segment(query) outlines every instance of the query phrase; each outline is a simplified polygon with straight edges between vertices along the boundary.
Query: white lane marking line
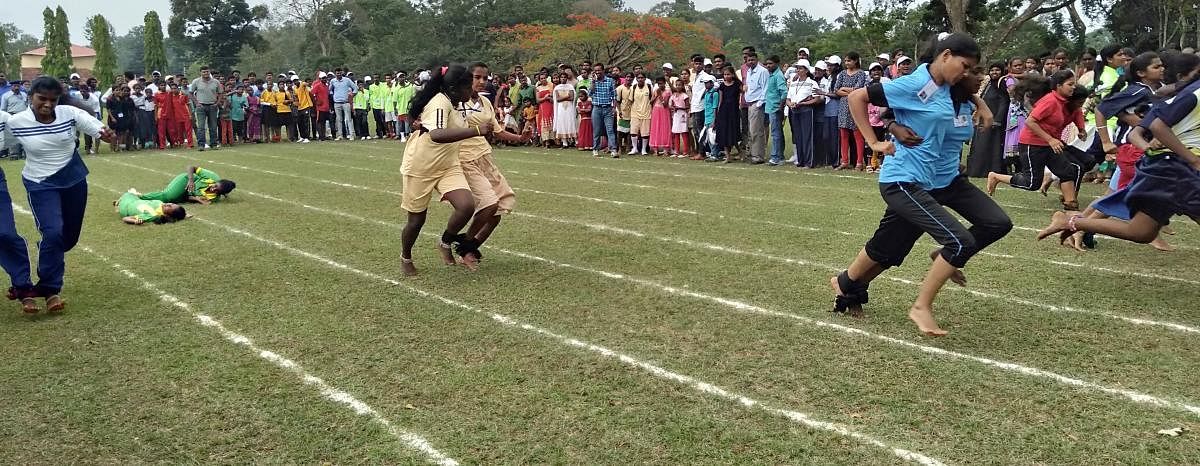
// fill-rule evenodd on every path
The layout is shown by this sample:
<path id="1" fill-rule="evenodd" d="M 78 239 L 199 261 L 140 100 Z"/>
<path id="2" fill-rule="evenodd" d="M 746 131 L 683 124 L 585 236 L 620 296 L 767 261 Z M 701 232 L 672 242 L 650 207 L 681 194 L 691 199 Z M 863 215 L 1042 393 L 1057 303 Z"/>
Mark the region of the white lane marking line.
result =
<path id="1" fill-rule="evenodd" d="M 648 235 L 641 232 L 601 224 L 580 222 L 552 217 L 523 213 L 522 216 L 548 221 L 581 226 L 599 231 L 630 235 L 640 238 L 649 238 L 664 242 L 680 244 L 689 247 L 738 255 L 744 255 L 779 262 L 824 269 L 836 273 L 843 269 L 836 266 L 814 262 L 805 259 L 785 257 L 754 251 L 747 251 L 725 246 L 672 237 Z M 1051 311 L 1077 313 L 1119 320 L 1136 325 L 1157 326 L 1181 332 L 1200 334 L 1200 328 L 1172 322 L 1126 316 L 1104 312 L 1043 303 L 1009 295 L 1000 295 L 967 288 L 947 287 L 947 289 L 959 292 L 965 292 L 975 296 L 993 299 L 1028 306 L 1037 307 Z M 890 276 L 882 276 L 892 281 L 908 284 L 919 284 L 912 281 Z"/>
<path id="2" fill-rule="evenodd" d="M 505 315 L 494 313 L 408 285 L 397 280 L 346 265 L 318 255 L 226 225 L 196 217 L 195 220 L 253 240 L 261 242 L 299 257 L 303 257 L 331 267 L 403 288 L 421 297 L 439 301 L 445 304 L 486 316 L 503 325 L 533 332 L 570 346 L 586 350 L 642 370 L 656 377 L 682 384 L 702 393 L 732 401 L 748 409 L 758 408 L 768 413 L 785 418 L 815 430 L 820 430 L 851 438 L 889 451 L 898 458 L 930 466 L 943 465 L 940 461 L 917 452 L 891 446 L 871 436 L 861 433 L 841 424 L 813 419 L 809 414 L 778 407 L 728 390 L 719 386 L 683 374 L 677 373 L 626 354 L 581 340 L 565 336 L 531 324 L 525 323 Z"/>
<path id="3" fill-rule="evenodd" d="M 1129 399 L 1138 403 L 1181 410 L 1200 416 L 1200 407 L 1165 399 L 1131 390 L 1114 388 L 1037 368 L 939 348 L 884 335 L 876 334 L 856 328 L 794 314 L 771 310 L 735 300 L 703 294 L 621 274 L 578 266 L 492 246 L 485 246 L 487 249 L 551 265 L 633 283 L 637 285 L 657 289 L 668 294 L 682 295 L 715 303 L 741 311 L 791 319 L 820 328 L 825 328 L 856 336 L 871 338 L 917 350 L 924 353 L 971 361 L 995 368 L 1034 377 L 1044 378 L 1066 385 L 1096 391 Z M 343 217 L 365 223 L 371 223 L 398 230 L 403 229 L 402 225 L 373 218 L 367 218 L 343 212 L 317 207 L 264 194 L 248 192 L 248 194 L 330 215 Z M 912 281 L 898 278 L 894 281 L 910 285 L 919 285 Z M 425 236 L 436 236 L 425 232 Z"/>
<path id="4" fill-rule="evenodd" d="M 1023 257 L 985 251 L 980 251 L 981 255 L 1005 259 L 1027 261 L 1032 260 L 1057 265 L 1067 265 L 1084 268 L 1094 271 L 1117 275 L 1130 275 L 1149 279 L 1171 281 L 1196 285 L 1200 285 L 1200 281 L 1166 275 L 1118 269 L 1032 257 Z M 523 191 L 538 194 L 576 199 L 651 210 L 658 210 L 696 216 L 704 215 L 695 211 L 583 196 L 572 194 L 550 192 L 524 188 L 514 188 L 515 191 Z M 261 169 L 217 161 L 206 161 L 215 164 L 221 164 L 244 170 L 289 177 L 327 184 L 335 186 L 394 195 L 401 195 L 398 192 L 310 177 Z M 813 232 L 832 232 L 843 236 L 868 237 L 872 235 L 836 230 L 830 230 L 758 219 L 735 217 L 719 214 L 712 217 L 739 223 L 755 223 Z M 95 159 L 123 166 L 142 169 L 168 175 L 168 173 L 121 162 L 111 158 Z M 166 154 L 178 158 L 190 158 L 167 152 Z"/>
<path id="5" fill-rule="evenodd" d="M 276 352 L 259 347 L 248 337 L 228 329 L 218 320 L 208 315 L 194 311 L 190 304 L 168 293 L 153 283 L 141 277 L 134 272 L 85 245 L 80 245 L 80 249 L 94 256 L 131 280 L 139 283 L 142 288 L 156 295 L 160 301 L 171 305 L 187 313 L 201 325 L 213 329 L 229 342 L 244 347 L 256 356 L 298 376 L 303 383 L 316 389 L 325 399 L 349 408 L 358 415 L 365 416 L 384 427 L 390 435 L 403 443 L 407 448 L 421 453 L 434 463 L 446 466 L 458 465 L 458 462 L 433 447 L 431 443 L 420 435 L 400 429 L 381 413 L 369 405 L 350 394 L 331 385 L 324 380 L 310 373 L 298 363 Z M 33 215 L 29 211 L 13 203 L 14 210 L 27 215 Z M 100 188 L 116 191 L 102 186 L 95 185 Z"/>
<path id="6" fill-rule="evenodd" d="M 1028 305 L 1054 311 L 1088 314 L 1125 321 L 1131 324 L 1157 326 L 1190 333 L 1200 333 L 1200 328 L 1172 322 L 1151 319 L 1130 317 L 1104 312 L 1036 302 L 1027 299 L 994 294 L 971 289 L 949 287 L 948 289 L 971 294 L 975 296 L 1011 302 L 1015 304 Z M 1083 267 L 1096 271 L 1120 275 L 1134 275 L 1142 278 L 1173 281 L 1192 284 L 1200 284 L 1196 281 L 1177 277 L 1131 271 L 1127 271 L 1037 258 L 1023 258 L 1005 254 L 1000 254 L 984 251 L 980 254 L 992 257 L 1020 260 L 1032 259 L 1058 265 L 1070 264 L 1076 267 Z M 622 206 L 665 211 L 697 216 L 703 215 L 694 211 L 582 196 L 573 194 L 558 193 L 522 188 L 514 188 L 515 191 L 532 193 L 612 204 Z M 399 193 L 362 186 L 259 169 L 231 164 L 225 164 L 247 170 L 311 180 L 342 187 L 393 194 Z M 738 253 L 756 255 L 773 260 L 823 268 L 836 272 L 841 270 L 833 266 L 814 263 L 809 261 L 739 251 Z M 729 217 L 717 214 L 717 218 L 740 222 L 758 223 L 811 231 L 823 231 L 814 228 L 746 218 Z M 638 232 L 617 227 L 605 226 L 606 231 L 622 232 L 640 237 L 647 236 Z M 736 251 L 722 246 L 702 245 L 700 248 L 728 252 Z M 884 276 L 889 280 L 907 284 L 916 284 L 898 277 Z M 693 246 L 698 245 L 682 243 L 678 239 L 657 237 L 656 239 Z M 870 236 L 842 231 L 832 231 L 845 236 Z M 589 224 L 567 221 L 560 222 L 573 223 L 595 229 L 597 224 Z M 138 168 L 137 166 L 112 161 L 112 163 Z"/>
<path id="7" fill-rule="evenodd" d="M 517 188 L 517 192 L 523 190 L 537 194 L 557 196 L 652 210 L 660 210 L 691 215 L 704 215 L 696 211 L 607 199 L 527 189 Z M 1162 274 L 1124 270 L 1075 263 L 1076 266 L 1103 273 L 1122 275 L 1132 275 L 1142 278 L 1171 281 L 1200 286 L 1200 281 Z M 396 192 L 326 180 L 232 164 L 224 162 L 208 161 L 212 163 L 223 164 L 245 170 L 309 180 L 337 186 L 398 195 Z M 844 231 L 823 229 L 756 219 L 733 217 L 720 214 L 710 216 L 737 222 L 756 223 L 817 232 L 826 231 L 845 236 L 871 237 L 871 235 Z M 1037 257 L 1019 256 L 982 251 L 980 254 L 991 257 L 1027 261 L 1035 261 L 1052 264 L 1059 262 Z M 731 196 L 755 201 L 778 202 L 802 205 L 810 205 L 801 201 L 788 201 L 742 196 Z M 326 163 L 321 164 L 343 168 L 353 168 L 383 174 L 387 173 L 380 170 Z M 1014 226 L 1014 229 L 1036 232 L 1040 230 L 1030 227 Z M 851 210 L 875 213 L 879 210 L 850 207 Z M 715 193 L 695 192 L 695 194 L 731 197 Z M 579 178 L 598 183 L 614 183 L 601 180 Z M 288 159 L 304 163 L 316 163 L 305 159 Z M 1181 249 L 1198 249 L 1189 246 L 1175 245 Z M 166 154 L 182 158 L 186 157 L 169 152 Z M 812 206 L 824 207 L 824 205 L 813 203 Z"/>

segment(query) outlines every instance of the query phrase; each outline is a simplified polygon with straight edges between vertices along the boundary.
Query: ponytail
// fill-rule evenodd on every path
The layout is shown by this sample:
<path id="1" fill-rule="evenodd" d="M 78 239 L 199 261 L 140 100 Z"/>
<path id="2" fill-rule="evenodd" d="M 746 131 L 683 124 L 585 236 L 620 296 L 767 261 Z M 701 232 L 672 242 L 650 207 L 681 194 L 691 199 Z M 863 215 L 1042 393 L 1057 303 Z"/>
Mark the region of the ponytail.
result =
<path id="1" fill-rule="evenodd" d="M 1136 56 L 1130 63 L 1129 67 L 1126 72 L 1117 81 L 1110 90 L 1108 95 L 1112 95 L 1117 93 L 1124 89 L 1129 82 L 1140 82 L 1140 79 L 1136 73 L 1145 71 L 1152 65 L 1154 60 L 1160 58 L 1158 54 L 1154 52 L 1146 52 Z"/>

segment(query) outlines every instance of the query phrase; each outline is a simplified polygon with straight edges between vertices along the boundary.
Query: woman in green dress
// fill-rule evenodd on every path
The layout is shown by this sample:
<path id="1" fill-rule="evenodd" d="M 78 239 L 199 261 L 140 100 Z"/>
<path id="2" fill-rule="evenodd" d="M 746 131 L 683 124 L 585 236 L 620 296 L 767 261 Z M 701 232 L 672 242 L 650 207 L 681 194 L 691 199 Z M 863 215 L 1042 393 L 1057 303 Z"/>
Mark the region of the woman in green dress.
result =
<path id="1" fill-rule="evenodd" d="M 175 203 L 194 202 L 202 204 L 207 204 L 229 194 L 237 185 L 231 180 L 222 179 L 214 172 L 195 166 L 190 166 L 186 172 L 176 176 L 162 191 L 141 194 L 140 199 Z"/>
<path id="2" fill-rule="evenodd" d="M 168 203 L 157 200 L 143 200 L 138 193 L 132 190 L 121 196 L 114 204 L 122 217 L 122 221 L 128 224 L 139 225 L 147 223 L 163 224 L 185 219 L 187 215 L 185 208 L 175 203 Z"/>

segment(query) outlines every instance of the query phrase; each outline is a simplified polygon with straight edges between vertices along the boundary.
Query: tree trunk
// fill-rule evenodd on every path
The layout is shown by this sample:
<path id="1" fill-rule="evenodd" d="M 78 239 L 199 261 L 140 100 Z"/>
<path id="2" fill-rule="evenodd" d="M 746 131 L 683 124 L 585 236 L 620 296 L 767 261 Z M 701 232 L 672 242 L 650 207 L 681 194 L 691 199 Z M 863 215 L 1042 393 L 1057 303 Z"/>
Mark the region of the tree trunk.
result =
<path id="1" fill-rule="evenodd" d="M 966 23 L 966 12 L 968 0 L 943 0 L 951 26 L 951 32 L 967 32 Z"/>

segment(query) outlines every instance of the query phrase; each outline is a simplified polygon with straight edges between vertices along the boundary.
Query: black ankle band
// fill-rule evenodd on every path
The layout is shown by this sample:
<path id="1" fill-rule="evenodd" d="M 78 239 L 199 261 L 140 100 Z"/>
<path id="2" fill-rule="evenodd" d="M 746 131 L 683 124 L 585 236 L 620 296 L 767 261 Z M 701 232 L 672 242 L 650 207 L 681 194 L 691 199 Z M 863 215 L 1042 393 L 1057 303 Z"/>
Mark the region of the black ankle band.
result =
<path id="1" fill-rule="evenodd" d="M 850 279 L 847 271 L 842 271 L 837 278 L 842 294 L 835 298 L 835 305 L 833 312 L 840 313 L 844 313 L 852 307 L 858 307 L 869 302 L 868 293 L 869 283 L 861 283 Z"/>

